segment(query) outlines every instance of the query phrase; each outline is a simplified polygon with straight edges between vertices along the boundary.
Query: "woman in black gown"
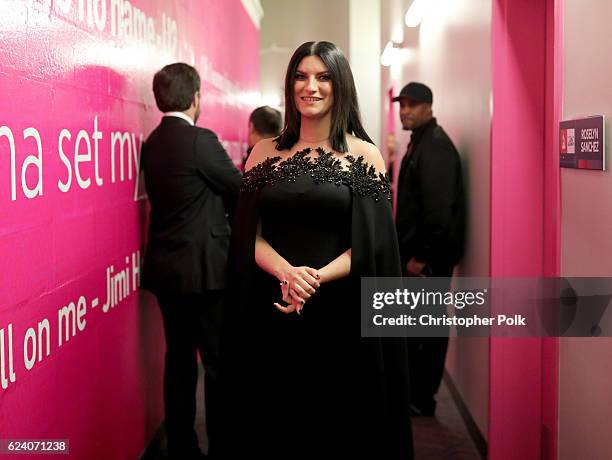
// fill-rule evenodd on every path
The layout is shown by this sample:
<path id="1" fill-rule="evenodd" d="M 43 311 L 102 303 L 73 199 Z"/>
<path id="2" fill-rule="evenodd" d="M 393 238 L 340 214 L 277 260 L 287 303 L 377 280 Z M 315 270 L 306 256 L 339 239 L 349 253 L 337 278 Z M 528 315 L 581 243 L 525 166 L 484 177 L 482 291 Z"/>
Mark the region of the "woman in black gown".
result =
<path id="1" fill-rule="evenodd" d="M 354 83 L 348 62 L 339 49 L 329 42 L 309 42 L 298 47 L 289 63 L 285 85 L 286 110 L 284 131 L 278 138 L 258 142 L 248 160 L 237 211 L 230 259 L 231 299 L 226 310 L 223 357 L 226 427 L 225 458 L 348 458 L 354 456 L 382 459 L 412 459 L 412 440 L 408 413 L 407 358 L 403 339 L 360 338 L 360 277 L 401 276 L 397 240 L 392 219 L 389 183 L 381 156 L 361 125 Z"/>

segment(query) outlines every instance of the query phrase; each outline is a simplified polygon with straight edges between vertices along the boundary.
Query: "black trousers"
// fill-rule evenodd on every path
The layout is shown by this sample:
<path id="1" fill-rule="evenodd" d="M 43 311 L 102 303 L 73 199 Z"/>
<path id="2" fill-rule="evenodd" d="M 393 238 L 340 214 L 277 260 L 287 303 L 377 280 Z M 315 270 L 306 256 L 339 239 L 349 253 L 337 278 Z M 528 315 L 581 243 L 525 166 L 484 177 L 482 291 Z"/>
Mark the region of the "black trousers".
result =
<path id="1" fill-rule="evenodd" d="M 199 452 L 197 435 L 194 429 L 196 411 L 197 363 L 197 354 L 198 350 L 204 367 L 205 405 L 206 424 L 209 443 L 209 453 L 218 438 L 219 423 L 218 368 L 222 310 L 224 291 L 207 291 L 200 294 L 158 294 L 157 298 L 162 312 L 166 343 L 164 382 L 165 427 L 168 440 L 168 452 L 172 458 L 188 458 L 195 455 Z"/>
<path id="2" fill-rule="evenodd" d="M 448 346 L 448 337 L 425 337 L 423 338 L 416 337 L 412 338 L 408 338 L 408 347 L 410 378 L 411 403 L 419 409 L 426 413 L 433 413 L 436 406 L 436 401 L 434 397 L 438 390 L 442 379 L 446 354 Z"/>
<path id="3" fill-rule="evenodd" d="M 436 401 L 434 397 L 438 390 L 442 379 L 448 345 L 449 337 L 411 337 L 407 339 L 408 345 L 411 403 L 425 413 L 434 413 L 436 405 Z M 429 276 L 449 278 L 449 282 L 446 288 L 450 287 L 450 278 L 453 272 L 454 265 L 433 265 L 428 265 Z"/>

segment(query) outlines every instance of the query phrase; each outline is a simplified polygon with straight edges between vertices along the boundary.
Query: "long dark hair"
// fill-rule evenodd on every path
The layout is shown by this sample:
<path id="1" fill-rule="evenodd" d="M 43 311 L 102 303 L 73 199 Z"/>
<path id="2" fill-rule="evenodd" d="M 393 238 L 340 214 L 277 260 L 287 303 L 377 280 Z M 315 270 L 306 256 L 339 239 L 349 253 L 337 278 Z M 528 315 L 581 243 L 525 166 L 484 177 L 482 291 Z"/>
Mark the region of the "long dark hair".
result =
<path id="1" fill-rule="evenodd" d="M 278 139 L 276 149 L 281 150 L 290 149 L 299 141 L 301 119 L 295 103 L 294 94 L 294 87 L 296 71 L 302 59 L 308 56 L 318 56 L 326 66 L 330 75 L 334 99 L 332 110 L 330 137 L 331 146 L 335 151 L 343 153 L 349 151 L 344 134 L 348 132 L 361 139 L 373 144 L 361 123 L 356 91 L 352 73 L 348 62 L 344 55 L 333 43 L 325 41 L 316 42 L 312 41 L 303 44 L 297 48 L 289 62 L 285 79 L 285 126 Z"/>

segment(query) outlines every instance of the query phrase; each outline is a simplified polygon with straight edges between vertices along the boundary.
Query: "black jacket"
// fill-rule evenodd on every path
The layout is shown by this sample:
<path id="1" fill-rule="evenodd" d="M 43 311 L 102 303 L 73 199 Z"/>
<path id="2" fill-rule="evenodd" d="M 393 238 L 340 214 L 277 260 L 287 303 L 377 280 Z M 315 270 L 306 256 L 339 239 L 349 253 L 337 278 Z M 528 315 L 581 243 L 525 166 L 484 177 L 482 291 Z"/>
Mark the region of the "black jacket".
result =
<path id="1" fill-rule="evenodd" d="M 228 216 L 231 207 L 235 205 L 240 187 L 241 175 L 212 131 L 191 125 L 186 121 L 176 117 L 164 117 L 159 125 L 151 134 L 143 146 L 141 164 L 144 174 L 146 188 L 151 207 L 147 247 L 144 261 L 142 287 L 156 293 L 197 293 L 207 289 L 220 289 L 225 287 L 227 256 L 231 231 Z"/>
<path id="2" fill-rule="evenodd" d="M 433 118 L 429 123 L 413 131 L 411 153 L 403 158 L 398 178 L 396 224 L 403 270 L 412 257 L 431 266 L 452 266 L 459 262 L 463 254 L 465 226 L 465 213 L 463 181 L 459 154 L 449 137 Z"/>

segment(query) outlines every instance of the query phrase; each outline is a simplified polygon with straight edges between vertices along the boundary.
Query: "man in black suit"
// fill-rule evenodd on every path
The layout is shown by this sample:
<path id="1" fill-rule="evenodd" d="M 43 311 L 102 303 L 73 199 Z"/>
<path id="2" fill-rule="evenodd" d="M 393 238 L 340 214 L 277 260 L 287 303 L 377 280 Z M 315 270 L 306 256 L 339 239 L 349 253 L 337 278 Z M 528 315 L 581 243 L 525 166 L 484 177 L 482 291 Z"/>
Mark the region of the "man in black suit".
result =
<path id="1" fill-rule="evenodd" d="M 411 139 L 406 153 L 402 160 L 398 180 L 396 221 L 402 265 L 405 276 L 427 276 L 448 278 L 445 287 L 441 284 L 442 289 L 448 289 L 454 266 L 458 263 L 463 254 L 465 213 L 463 181 L 459 154 L 447 134 L 437 123 L 432 112 L 433 95 L 431 89 L 421 83 L 411 82 L 402 89 L 399 95 L 392 100 L 400 102 L 400 116 L 403 129 L 412 131 Z M 438 390 L 443 373 L 449 337 L 408 338 L 410 363 L 411 407 L 414 415 L 433 415 L 436 405 L 434 397 Z"/>
<path id="2" fill-rule="evenodd" d="M 242 164 L 244 170 L 248 157 L 256 144 L 263 139 L 278 137 L 281 132 L 283 124 L 281 113 L 277 110 L 268 106 L 262 106 L 257 108 L 250 114 L 249 121 L 247 139 L 248 148 Z"/>
<path id="3" fill-rule="evenodd" d="M 196 408 L 197 358 L 198 350 L 205 369 L 205 399 L 209 452 L 218 437 L 218 369 L 221 309 L 226 279 L 226 263 L 231 230 L 228 219 L 228 209 L 236 202 L 242 178 L 213 131 L 194 126 L 200 113 L 200 79 L 196 70 L 187 64 L 175 63 L 165 67 L 154 75 L 153 89 L 157 106 L 165 116 L 145 142 L 142 152 L 142 167 L 151 208 L 148 241 L 143 269 L 143 287 L 156 295 L 161 309 L 167 348 L 165 361 L 164 386 L 165 424 L 170 458 L 182 459 L 205 458 L 199 448 L 194 426 Z"/>

